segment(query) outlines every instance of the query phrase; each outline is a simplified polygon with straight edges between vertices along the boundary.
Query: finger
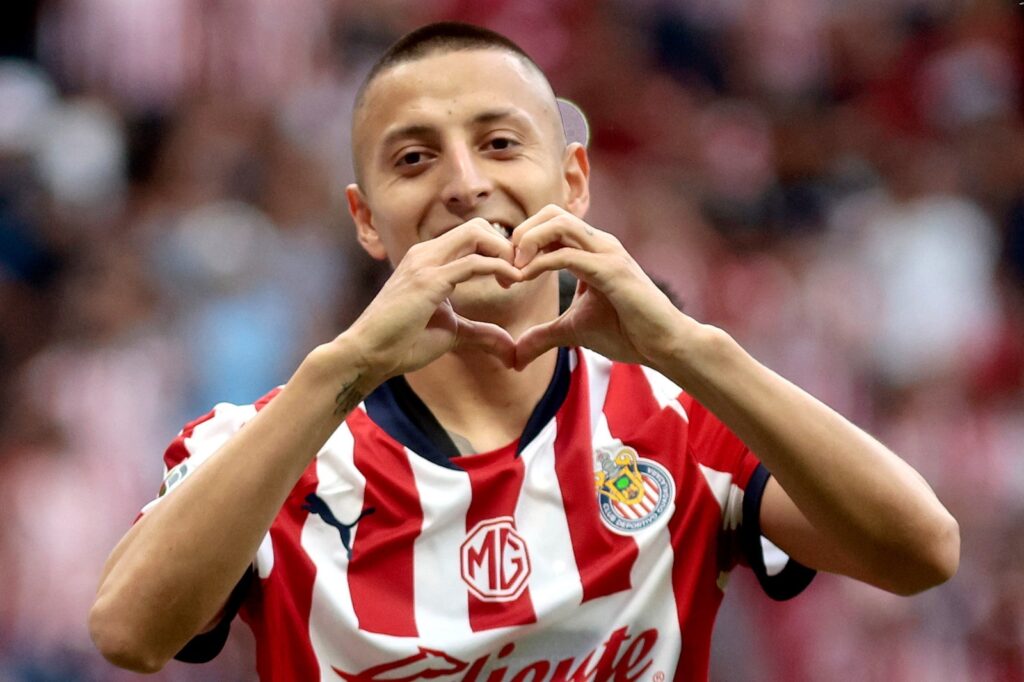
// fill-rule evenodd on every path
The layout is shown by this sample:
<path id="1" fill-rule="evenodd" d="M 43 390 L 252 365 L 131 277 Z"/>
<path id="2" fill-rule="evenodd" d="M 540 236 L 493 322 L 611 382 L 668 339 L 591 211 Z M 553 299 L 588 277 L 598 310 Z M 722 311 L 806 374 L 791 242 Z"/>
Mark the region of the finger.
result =
<path id="1" fill-rule="evenodd" d="M 453 350 L 470 349 L 486 352 L 498 358 L 507 367 L 514 367 L 516 346 L 509 332 L 495 324 L 475 321 L 456 315 L 457 330 L 455 344 Z"/>
<path id="2" fill-rule="evenodd" d="M 596 286 L 601 274 L 608 271 L 607 258 L 604 254 L 598 254 L 576 248 L 564 247 L 551 252 L 540 254 L 527 265 L 520 270 L 522 281 L 529 281 L 546 272 L 567 269 L 582 282 Z"/>
<path id="3" fill-rule="evenodd" d="M 513 229 L 510 239 L 515 243 L 527 232 L 536 226 L 545 222 L 557 216 L 568 213 L 565 209 L 555 204 L 548 204 L 534 214 L 529 217 Z"/>
<path id="4" fill-rule="evenodd" d="M 582 220 L 568 213 L 562 213 L 535 225 L 513 236 L 513 244 L 515 248 L 514 264 L 518 267 L 523 267 L 532 261 L 537 254 L 566 246 L 596 252 L 606 251 L 611 244 L 608 239 L 609 235 L 598 230 Z"/>
<path id="5" fill-rule="evenodd" d="M 515 258 L 514 263 L 517 267 L 521 267 L 527 263 L 542 249 L 567 245 L 579 247 L 583 245 L 577 239 L 570 239 L 566 242 L 560 242 L 558 232 L 550 230 L 552 225 L 559 225 L 573 218 L 570 214 L 556 206 L 547 206 L 515 229 L 510 237 L 515 250 Z"/>
<path id="6" fill-rule="evenodd" d="M 575 338 L 568 315 L 564 314 L 554 320 L 531 328 L 522 335 L 515 344 L 515 369 L 520 370 L 524 368 L 545 352 L 555 347 L 576 345 Z"/>
<path id="7" fill-rule="evenodd" d="M 482 218 L 474 218 L 440 236 L 435 241 L 439 250 L 437 255 L 441 258 L 442 262 L 449 261 L 474 253 L 503 259 L 512 264 L 514 256 L 514 248 L 509 240 L 495 230 L 488 221 Z"/>
<path id="8" fill-rule="evenodd" d="M 512 262 L 518 266 L 518 254 L 524 237 L 538 226 L 546 223 L 551 220 L 567 213 L 562 207 L 554 204 L 548 204 L 513 229 L 510 239 L 515 249 L 517 256 L 517 260 Z"/>
<path id="9" fill-rule="evenodd" d="M 522 273 L 508 262 L 499 258 L 474 253 L 462 257 L 439 267 L 438 271 L 445 281 L 453 286 L 477 276 L 491 275 L 497 278 L 499 283 L 504 282 L 512 283 L 522 281 L 523 277 Z"/>

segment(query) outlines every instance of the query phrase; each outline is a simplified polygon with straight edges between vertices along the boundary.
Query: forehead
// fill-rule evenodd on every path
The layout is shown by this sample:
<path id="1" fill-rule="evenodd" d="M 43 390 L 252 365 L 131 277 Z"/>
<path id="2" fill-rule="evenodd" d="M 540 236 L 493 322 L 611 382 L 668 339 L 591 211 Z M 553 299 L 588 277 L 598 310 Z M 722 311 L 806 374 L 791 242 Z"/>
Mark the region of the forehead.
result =
<path id="1" fill-rule="evenodd" d="M 545 131 L 553 125 L 560 127 L 560 120 L 553 94 L 544 77 L 531 65 L 513 53 L 496 49 L 472 49 L 432 54 L 390 67 L 375 78 L 365 93 L 354 123 L 354 137 L 357 155 L 381 139 L 391 127 L 424 123 L 440 125 L 461 120 L 465 116 L 482 109 L 514 109 Z"/>

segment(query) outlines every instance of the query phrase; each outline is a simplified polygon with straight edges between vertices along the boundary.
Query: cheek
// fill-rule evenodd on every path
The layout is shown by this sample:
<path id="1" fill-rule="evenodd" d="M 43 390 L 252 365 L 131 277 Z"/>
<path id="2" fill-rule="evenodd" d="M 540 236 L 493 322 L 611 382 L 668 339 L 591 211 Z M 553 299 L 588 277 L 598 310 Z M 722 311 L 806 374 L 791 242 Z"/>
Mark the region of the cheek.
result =
<path id="1" fill-rule="evenodd" d="M 404 257 L 407 252 L 418 240 L 411 235 L 411 230 L 397 230 L 393 229 L 384 232 L 382 240 L 389 260 L 393 266 L 397 266 Z"/>
<path id="2" fill-rule="evenodd" d="M 531 215 L 548 205 L 553 204 L 560 206 L 565 206 L 565 195 L 562 184 L 559 179 L 554 181 L 545 183 L 536 187 L 532 195 L 533 199 L 531 207 Z"/>
<path id="3" fill-rule="evenodd" d="M 563 180 L 560 173 L 553 173 L 548 168 L 541 172 L 512 174 L 506 180 L 505 185 L 513 199 L 518 203 L 531 215 L 535 213 L 545 206 L 552 203 L 561 205 L 564 201 Z"/>
<path id="4" fill-rule="evenodd" d="M 401 257 L 409 247 L 421 240 L 418 229 L 428 204 L 406 191 L 388 191 L 386 200 L 381 202 L 374 212 L 376 224 L 382 241 L 388 249 L 389 256 L 394 260 Z"/>

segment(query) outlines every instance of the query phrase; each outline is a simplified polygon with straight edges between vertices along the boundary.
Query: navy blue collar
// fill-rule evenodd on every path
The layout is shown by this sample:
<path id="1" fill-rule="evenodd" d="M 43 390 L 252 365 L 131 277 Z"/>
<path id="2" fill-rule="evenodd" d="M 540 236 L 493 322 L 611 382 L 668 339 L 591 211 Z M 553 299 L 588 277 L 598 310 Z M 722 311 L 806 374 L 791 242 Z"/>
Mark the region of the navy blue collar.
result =
<path id="1" fill-rule="evenodd" d="M 413 391 L 403 376 L 399 375 L 383 383 L 366 398 L 364 404 L 369 417 L 390 436 L 401 444 L 432 462 L 450 468 L 457 468 L 450 460 L 460 454 L 449 435 L 422 401 Z M 556 414 L 567 396 L 570 383 L 569 348 L 559 348 L 554 374 L 544 394 L 534 409 L 519 440 L 516 456 L 542 429 Z"/>

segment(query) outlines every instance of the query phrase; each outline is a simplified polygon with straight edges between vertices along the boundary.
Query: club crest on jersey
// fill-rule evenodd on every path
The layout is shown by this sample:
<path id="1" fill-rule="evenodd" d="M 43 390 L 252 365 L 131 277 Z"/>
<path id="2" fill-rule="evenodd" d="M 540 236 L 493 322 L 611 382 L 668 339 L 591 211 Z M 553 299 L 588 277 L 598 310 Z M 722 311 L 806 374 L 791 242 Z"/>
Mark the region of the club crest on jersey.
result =
<path id="1" fill-rule="evenodd" d="M 600 448 L 595 452 L 595 485 L 602 519 L 612 531 L 622 534 L 635 533 L 647 528 L 666 512 L 674 495 L 674 485 L 668 471 L 661 465 L 651 460 L 638 457 L 636 450 L 619 442 L 611 446 Z"/>

